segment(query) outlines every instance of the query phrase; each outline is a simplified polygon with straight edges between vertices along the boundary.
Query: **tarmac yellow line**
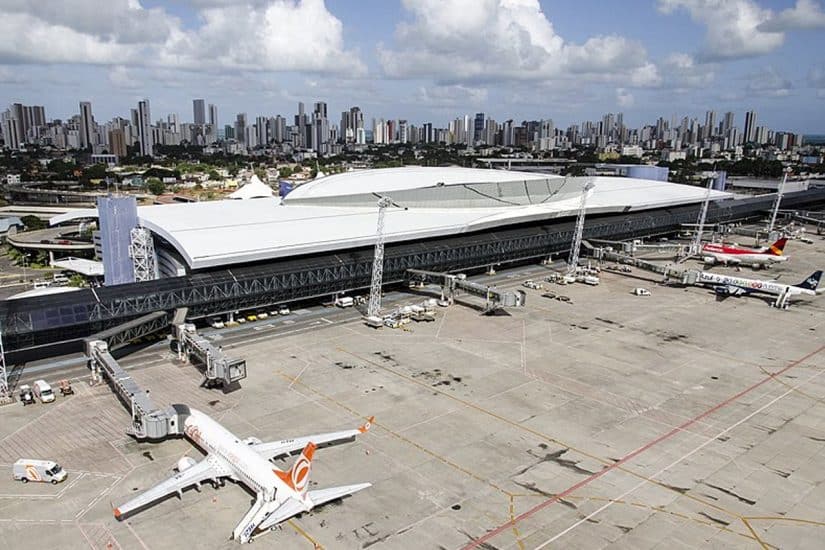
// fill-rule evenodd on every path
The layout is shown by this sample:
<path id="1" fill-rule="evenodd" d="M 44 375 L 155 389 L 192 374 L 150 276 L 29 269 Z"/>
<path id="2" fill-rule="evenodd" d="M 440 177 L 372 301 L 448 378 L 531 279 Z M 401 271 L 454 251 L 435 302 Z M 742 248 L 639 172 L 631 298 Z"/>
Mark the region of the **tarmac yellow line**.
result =
<path id="1" fill-rule="evenodd" d="M 469 408 L 481 412 L 516 428 L 529 433 L 547 441 L 569 449 L 581 455 L 599 462 L 607 466 L 613 464 L 613 462 L 570 445 L 553 437 L 500 415 L 472 402 L 463 399 L 396 371 L 384 365 L 339 347 L 339 350 L 343 352 L 403 379 L 425 388 L 429 391 L 434 391 Z M 726 514 L 733 518 L 738 519 L 739 515 L 712 502 L 706 501 L 698 497 L 677 491 L 669 486 L 629 469 L 625 466 L 620 466 L 616 469 L 638 478 L 645 480 L 662 488 L 681 495 L 713 509 Z"/>
<path id="2" fill-rule="evenodd" d="M 740 517 L 740 519 L 752 534 L 755 539 L 759 543 L 763 550 L 768 550 L 768 545 L 760 538 L 751 524 L 745 517 Z"/>
<path id="3" fill-rule="evenodd" d="M 314 550 L 322 550 L 324 547 L 305 530 L 298 525 L 294 520 L 290 519 L 287 522 L 295 531 L 309 541 L 313 546 Z"/>
<path id="4" fill-rule="evenodd" d="M 504 489 L 488 479 L 468 469 L 387 427 L 387 426 L 373 420 L 372 427 L 379 427 L 392 436 L 406 443 L 427 454 L 450 467 L 500 492 L 510 500 L 509 515 L 511 518 L 515 512 L 513 500 L 515 495 Z M 316 389 L 297 378 L 276 370 L 279 375 L 293 384 L 302 386 L 311 392 L 333 403 L 357 417 L 364 418 L 364 415 L 332 397 Z M 521 550 L 524 550 L 517 529 L 513 529 Z M 496 522 L 498 519 L 493 518 Z"/>

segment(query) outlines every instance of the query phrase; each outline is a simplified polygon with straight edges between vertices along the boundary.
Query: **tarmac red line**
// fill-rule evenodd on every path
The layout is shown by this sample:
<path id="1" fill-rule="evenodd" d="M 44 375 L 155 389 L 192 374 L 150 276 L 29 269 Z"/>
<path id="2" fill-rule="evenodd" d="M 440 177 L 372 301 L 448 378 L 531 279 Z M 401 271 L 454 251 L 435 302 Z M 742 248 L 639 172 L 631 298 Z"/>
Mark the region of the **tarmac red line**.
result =
<path id="1" fill-rule="evenodd" d="M 782 369 L 768 376 L 710 408 L 700 414 L 654 439 L 597 472 L 528 510 L 471 542 L 462 548 L 462 550 L 472 550 L 524 520 L 584 487 L 613 470 L 623 465 L 637 456 L 719 410 L 751 392 L 776 377 L 781 375 L 825 350 L 825 344 L 802 357 L 793 361 Z"/>

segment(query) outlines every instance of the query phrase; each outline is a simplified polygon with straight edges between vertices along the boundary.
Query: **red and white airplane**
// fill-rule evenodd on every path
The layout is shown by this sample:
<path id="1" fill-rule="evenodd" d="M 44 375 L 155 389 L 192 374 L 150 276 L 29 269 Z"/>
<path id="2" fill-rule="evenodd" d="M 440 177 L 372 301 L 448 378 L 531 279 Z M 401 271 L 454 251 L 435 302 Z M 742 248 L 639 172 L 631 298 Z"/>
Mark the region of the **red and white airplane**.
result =
<path id="1" fill-rule="evenodd" d="M 150 506 L 167 495 L 177 493 L 180 498 L 184 489 L 193 486 L 198 489 L 201 483 L 208 481 L 217 487 L 226 478 L 242 483 L 257 494 L 255 502 L 233 531 L 232 538 L 242 543 L 250 542 L 254 534 L 275 526 L 279 523 L 321 504 L 344 497 L 370 487 L 371 483 L 365 483 L 308 491 L 311 462 L 317 446 L 326 446 L 353 440 L 356 436 L 367 432 L 374 419 L 370 418 L 367 423 L 356 429 L 264 443 L 254 438 L 240 439 L 206 414 L 183 405 L 174 405 L 184 422 L 184 433 L 191 442 L 207 452 L 207 456 L 198 462 L 190 457 L 182 457 L 177 464 L 178 473 L 114 509 L 114 517 L 121 520 L 131 513 Z M 285 472 L 277 468 L 270 460 L 288 456 L 299 449 L 303 450 L 291 469 Z"/>
<path id="2" fill-rule="evenodd" d="M 735 265 L 744 264 L 759 268 L 776 263 L 787 261 L 788 257 L 783 254 L 784 249 L 787 239 L 783 237 L 769 246 L 756 249 L 717 243 L 707 243 L 703 245 L 701 252 L 704 262 L 710 264 L 717 263 Z"/>

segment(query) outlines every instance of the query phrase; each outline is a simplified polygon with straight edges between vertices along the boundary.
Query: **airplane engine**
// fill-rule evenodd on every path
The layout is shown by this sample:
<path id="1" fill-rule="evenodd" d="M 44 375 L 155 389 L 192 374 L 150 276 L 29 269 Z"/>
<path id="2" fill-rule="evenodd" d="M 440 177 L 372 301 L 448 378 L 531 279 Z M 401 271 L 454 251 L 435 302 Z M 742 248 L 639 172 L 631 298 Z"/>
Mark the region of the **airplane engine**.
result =
<path id="1" fill-rule="evenodd" d="M 245 439 L 244 438 L 244 443 L 251 446 L 252 445 L 256 445 L 261 443 L 263 442 L 259 439 L 255 437 L 249 437 Z"/>
<path id="2" fill-rule="evenodd" d="M 182 472 L 191 467 L 195 465 L 197 462 L 193 457 L 183 456 L 177 463 L 176 468 L 178 472 Z"/>
<path id="3" fill-rule="evenodd" d="M 716 263 L 716 261 L 714 257 L 710 256 L 707 256 L 703 258 L 704 263 L 708 265 L 712 265 Z"/>

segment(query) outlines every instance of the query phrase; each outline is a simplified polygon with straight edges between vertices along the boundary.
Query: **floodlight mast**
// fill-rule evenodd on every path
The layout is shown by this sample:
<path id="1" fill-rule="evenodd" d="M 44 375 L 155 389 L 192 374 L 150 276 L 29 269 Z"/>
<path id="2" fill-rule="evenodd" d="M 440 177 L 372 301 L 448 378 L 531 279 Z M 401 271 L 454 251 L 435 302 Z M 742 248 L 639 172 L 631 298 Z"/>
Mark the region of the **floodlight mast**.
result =
<path id="1" fill-rule="evenodd" d="M 575 274 L 580 254 L 580 249 L 583 237 L 584 223 L 587 199 L 590 193 L 595 186 L 591 178 L 583 186 L 574 233 L 574 239 L 571 248 L 568 264 L 567 274 L 571 275 Z"/>
<path id="2" fill-rule="evenodd" d="M 382 197 L 378 202 L 378 212 L 376 238 L 370 293 L 367 313 L 367 317 L 376 317 L 380 311 L 381 305 L 381 296 L 383 272 L 384 246 L 384 237 L 385 210 L 393 203 L 389 197 Z"/>
<path id="3" fill-rule="evenodd" d="M 697 222 L 696 232 L 690 247 L 689 255 L 698 255 L 702 249 L 702 236 L 704 232 L 704 227 L 706 220 L 713 184 L 717 178 L 717 173 L 713 172 L 709 178 L 704 199 Z"/>
<path id="4" fill-rule="evenodd" d="M 788 175 L 791 173 L 792 169 L 789 167 L 785 168 L 782 182 L 778 188 L 774 203 L 772 207 L 772 211 L 767 233 L 773 232 L 781 201 L 783 197 Z"/>

